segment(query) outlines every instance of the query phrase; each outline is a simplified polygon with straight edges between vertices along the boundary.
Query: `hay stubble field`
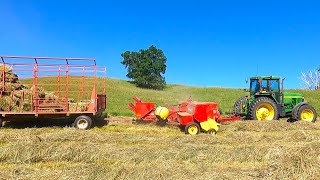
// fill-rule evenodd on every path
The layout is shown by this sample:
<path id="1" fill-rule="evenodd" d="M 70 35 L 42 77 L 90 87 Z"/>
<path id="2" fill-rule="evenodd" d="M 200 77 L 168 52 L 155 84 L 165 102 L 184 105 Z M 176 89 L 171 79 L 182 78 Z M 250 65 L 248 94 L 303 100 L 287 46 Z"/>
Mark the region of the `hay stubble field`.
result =
<path id="1" fill-rule="evenodd" d="M 66 124 L 49 123 L 44 125 L 38 122 L 32 122 L 25 124 L 8 123 L 5 127 L 0 129 L 0 179 L 222 179 L 317 179 L 320 175 L 320 121 L 313 123 L 298 122 L 289 123 L 284 119 L 269 122 L 249 121 L 230 122 L 223 124 L 217 135 L 201 134 L 194 136 L 185 135 L 180 128 L 173 126 L 158 127 L 155 123 L 146 124 L 115 123 L 113 120 L 123 115 L 123 119 L 130 119 L 131 113 L 127 105 L 131 100 L 131 96 L 135 95 L 146 101 L 154 101 L 158 104 L 168 103 L 173 104 L 190 96 L 195 100 L 202 101 L 217 101 L 223 111 L 229 111 L 237 97 L 244 95 L 243 91 L 236 89 L 191 87 L 176 85 L 169 85 L 167 89 L 163 91 L 143 90 L 136 88 L 129 82 L 112 79 L 108 79 L 107 87 L 109 124 L 84 131 L 77 130 Z M 320 92 L 297 90 L 293 90 L 305 94 L 306 98 L 319 112 L 320 108 L 318 100 Z"/>

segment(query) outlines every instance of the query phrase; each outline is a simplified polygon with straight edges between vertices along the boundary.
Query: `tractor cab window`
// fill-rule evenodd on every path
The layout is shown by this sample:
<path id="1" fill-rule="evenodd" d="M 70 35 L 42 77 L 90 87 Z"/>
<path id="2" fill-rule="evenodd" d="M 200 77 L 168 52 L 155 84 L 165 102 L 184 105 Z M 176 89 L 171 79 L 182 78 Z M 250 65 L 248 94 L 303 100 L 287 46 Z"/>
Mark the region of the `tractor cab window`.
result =
<path id="1" fill-rule="evenodd" d="M 270 80 L 270 86 L 272 90 L 276 92 L 280 90 L 279 85 L 279 80 Z"/>
<path id="2" fill-rule="evenodd" d="M 262 80 L 262 91 L 269 91 L 268 80 Z"/>
<path id="3" fill-rule="evenodd" d="M 254 80 L 251 80 L 250 87 L 250 94 L 254 94 L 258 92 L 260 92 L 261 87 L 258 79 Z"/>

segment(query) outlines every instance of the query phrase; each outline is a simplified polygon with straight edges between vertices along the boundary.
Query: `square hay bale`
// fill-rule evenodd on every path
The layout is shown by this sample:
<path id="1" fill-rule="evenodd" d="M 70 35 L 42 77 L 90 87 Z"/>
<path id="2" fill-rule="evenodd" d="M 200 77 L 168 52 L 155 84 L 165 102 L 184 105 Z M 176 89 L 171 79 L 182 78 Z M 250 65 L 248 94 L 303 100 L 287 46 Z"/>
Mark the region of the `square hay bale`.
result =
<path id="1" fill-rule="evenodd" d="M 0 64 L 0 73 L 1 75 L 4 69 L 5 73 L 12 73 L 13 68 L 10 66 L 6 64 Z"/>
<path id="2" fill-rule="evenodd" d="M 80 102 L 76 103 L 69 103 L 69 111 L 74 112 L 80 111 L 81 112 L 87 111 L 88 107 L 88 103 L 84 102 Z"/>

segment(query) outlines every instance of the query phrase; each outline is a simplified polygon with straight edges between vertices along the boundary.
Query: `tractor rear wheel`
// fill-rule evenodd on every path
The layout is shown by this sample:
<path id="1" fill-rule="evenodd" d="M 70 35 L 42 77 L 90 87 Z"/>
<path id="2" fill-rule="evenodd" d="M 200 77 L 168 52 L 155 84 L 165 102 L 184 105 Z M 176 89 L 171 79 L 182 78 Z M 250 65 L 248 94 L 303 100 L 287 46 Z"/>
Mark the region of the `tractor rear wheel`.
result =
<path id="1" fill-rule="evenodd" d="M 200 130 L 200 126 L 196 123 L 194 122 L 192 122 L 188 124 L 185 126 L 185 133 L 187 134 L 194 135 L 199 134 Z"/>
<path id="2" fill-rule="evenodd" d="M 296 120 L 300 120 L 308 122 L 315 122 L 317 118 L 317 114 L 315 109 L 310 105 L 308 104 L 304 104 L 306 105 L 301 106 L 298 111 L 298 119 Z"/>
<path id="3" fill-rule="evenodd" d="M 275 102 L 271 99 L 267 97 L 257 97 L 251 104 L 249 110 L 249 118 L 253 120 L 277 120 L 279 117 L 279 115 L 277 107 Z"/>
<path id="4" fill-rule="evenodd" d="M 84 130 L 88 129 L 92 127 L 92 119 L 88 116 L 82 115 L 78 117 L 77 117 L 74 122 L 74 127 L 78 129 Z"/>
<path id="5" fill-rule="evenodd" d="M 246 106 L 246 99 L 247 101 L 246 97 L 240 97 L 235 103 L 233 107 L 233 114 L 236 116 L 243 116 L 245 115 L 245 111 L 247 107 Z"/>

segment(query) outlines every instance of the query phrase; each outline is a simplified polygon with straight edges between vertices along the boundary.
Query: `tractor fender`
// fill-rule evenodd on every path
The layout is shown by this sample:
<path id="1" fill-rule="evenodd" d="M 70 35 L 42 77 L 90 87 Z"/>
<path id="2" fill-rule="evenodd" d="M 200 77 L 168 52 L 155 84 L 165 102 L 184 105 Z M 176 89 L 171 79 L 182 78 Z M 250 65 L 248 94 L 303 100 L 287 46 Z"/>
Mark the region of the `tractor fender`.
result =
<path id="1" fill-rule="evenodd" d="M 296 104 L 293 109 L 292 112 L 292 118 L 296 120 L 298 120 L 298 114 L 300 107 L 302 107 L 304 105 L 309 104 L 306 102 L 301 102 L 297 104 Z"/>

